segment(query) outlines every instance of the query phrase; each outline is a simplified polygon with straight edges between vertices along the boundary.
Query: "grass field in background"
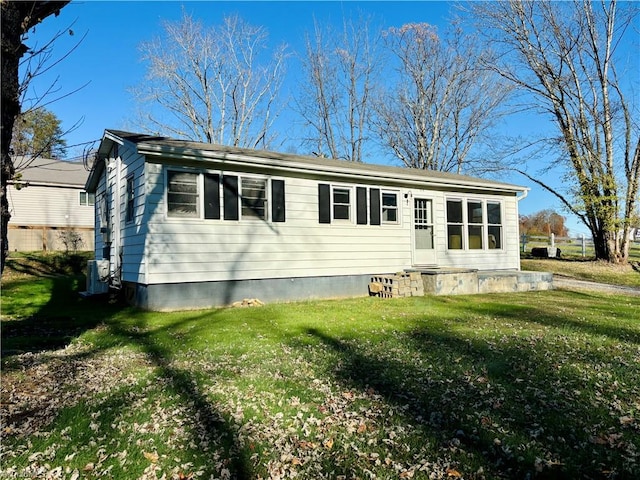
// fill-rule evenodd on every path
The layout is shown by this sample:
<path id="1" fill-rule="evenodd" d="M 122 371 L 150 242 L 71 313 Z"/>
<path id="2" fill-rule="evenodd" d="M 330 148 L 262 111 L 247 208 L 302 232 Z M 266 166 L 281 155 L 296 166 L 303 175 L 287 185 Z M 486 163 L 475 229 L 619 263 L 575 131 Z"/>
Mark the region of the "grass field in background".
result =
<path id="1" fill-rule="evenodd" d="M 6 274 L 2 286 L 2 446 L 0 478 L 287 478 L 636 478 L 640 453 L 640 297 L 564 291 L 382 300 L 370 298 L 268 305 L 260 308 L 220 309 L 166 313 L 145 312 L 121 305 L 116 299 L 81 300 L 76 292 L 85 288 L 83 275 L 40 273 Z"/>

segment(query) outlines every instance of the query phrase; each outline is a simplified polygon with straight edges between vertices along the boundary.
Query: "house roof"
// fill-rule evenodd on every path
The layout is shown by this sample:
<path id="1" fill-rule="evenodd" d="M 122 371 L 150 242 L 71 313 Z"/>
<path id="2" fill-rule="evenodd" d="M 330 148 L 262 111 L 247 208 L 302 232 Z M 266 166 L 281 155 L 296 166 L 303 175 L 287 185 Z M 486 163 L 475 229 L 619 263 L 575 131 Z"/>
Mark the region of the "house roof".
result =
<path id="1" fill-rule="evenodd" d="M 174 161 L 178 164 L 186 162 L 200 163 L 207 160 L 222 162 L 230 168 L 239 169 L 244 167 L 274 169 L 283 172 L 300 172 L 319 177 L 352 177 L 362 181 L 377 182 L 384 184 L 399 184 L 451 189 L 468 189 L 497 192 L 508 194 L 520 194 L 528 191 L 526 187 L 474 177 L 438 171 L 413 169 L 383 165 L 345 161 L 320 157 L 299 155 L 197 142 L 116 130 L 106 130 L 99 151 L 99 157 L 107 156 L 114 142 L 121 144 L 126 141 L 135 144 L 138 153 L 144 155 L 149 159 L 154 157 L 160 161 Z M 96 162 L 87 183 L 87 189 L 95 190 L 99 178 L 104 167 L 104 162 Z"/>
<path id="2" fill-rule="evenodd" d="M 34 185 L 44 185 L 72 187 L 83 189 L 89 174 L 89 173 L 82 162 L 75 162 L 43 158 L 36 157 L 36 158 L 18 156 L 13 159 L 17 172 L 22 175 L 18 178 L 21 183 L 28 183 Z"/>

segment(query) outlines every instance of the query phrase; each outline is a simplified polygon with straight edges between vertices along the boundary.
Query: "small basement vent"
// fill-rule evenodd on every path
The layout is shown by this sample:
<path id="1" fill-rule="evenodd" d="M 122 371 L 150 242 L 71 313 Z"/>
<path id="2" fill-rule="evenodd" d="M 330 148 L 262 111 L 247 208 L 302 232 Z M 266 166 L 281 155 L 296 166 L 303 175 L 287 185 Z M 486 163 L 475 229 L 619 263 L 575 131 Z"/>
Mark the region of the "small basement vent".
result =
<path id="1" fill-rule="evenodd" d="M 92 260 L 88 262 L 87 269 L 87 294 L 94 295 L 108 293 L 109 289 L 109 260 Z"/>

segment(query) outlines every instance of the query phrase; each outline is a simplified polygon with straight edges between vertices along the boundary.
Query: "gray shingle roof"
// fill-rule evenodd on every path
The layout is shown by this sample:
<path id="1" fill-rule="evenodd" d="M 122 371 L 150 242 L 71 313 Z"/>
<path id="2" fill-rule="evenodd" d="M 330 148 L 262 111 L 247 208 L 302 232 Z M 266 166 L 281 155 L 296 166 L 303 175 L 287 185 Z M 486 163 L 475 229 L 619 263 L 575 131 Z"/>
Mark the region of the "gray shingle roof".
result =
<path id="1" fill-rule="evenodd" d="M 17 172 L 21 174 L 20 181 L 33 184 L 46 185 L 60 185 L 75 186 L 79 188 L 83 188 L 88 177 L 89 173 L 81 162 L 75 162 L 41 158 L 15 157 L 14 162 Z"/>
<path id="2" fill-rule="evenodd" d="M 252 161 L 265 167 L 284 168 L 296 170 L 310 170 L 318 173 L 330 171 L 339 175 L 366 176 L 382 179 L 394 179 L 412 182 L 428 183 L 452 188 L 459 187 L 499 190 L 504 192 L 521 193 L 527 191 L 525 187 L 497 181 L 446 172 L 414 169 L 367 163 L 359 163 L 326 158 L 236 147 L 182 140 L 159 136 L 110 129 L 105 131 L 105 136 L 109 134 L 135 144 L 139 153 L 150 156 L 166 157 L 176 159 L 188 158 L 200 160 L 215 159 L 228 161 L 235 160 L 247 164 Z"/>

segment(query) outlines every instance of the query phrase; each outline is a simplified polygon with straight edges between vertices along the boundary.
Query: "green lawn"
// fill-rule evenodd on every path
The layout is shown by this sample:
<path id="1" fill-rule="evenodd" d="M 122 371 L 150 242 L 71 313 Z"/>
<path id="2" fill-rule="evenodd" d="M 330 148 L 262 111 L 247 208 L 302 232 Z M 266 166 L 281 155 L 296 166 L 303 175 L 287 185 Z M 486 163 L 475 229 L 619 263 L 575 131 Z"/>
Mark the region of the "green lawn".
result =
<path id="1" fill-rule="evenodd" d="M 557 275 L 561 275 L 577 279 L 631 287 L 640 288 L 640 263 L 636 262 L 623 265 L 617 265 L 604 262 L 589 261 L 578 259 L 566 259 L 521 259 L 521 267 L 523 270 L 551 272 Z"/>
<path id="2" fill-rule="evenodd" d="M 33 277 L 28 275 L 5 278 L 2 290 L 2 445 L 0 478 L 288 478 L 637 478 L 640 458 L 640 298 L 566 291 L 386 300 L 371 298 L 273 305 L 257 308 L 161 313 L 142 312 L 113 302 L 80 300 L 76 294 L 84 278 L 69 276 Z"/>

